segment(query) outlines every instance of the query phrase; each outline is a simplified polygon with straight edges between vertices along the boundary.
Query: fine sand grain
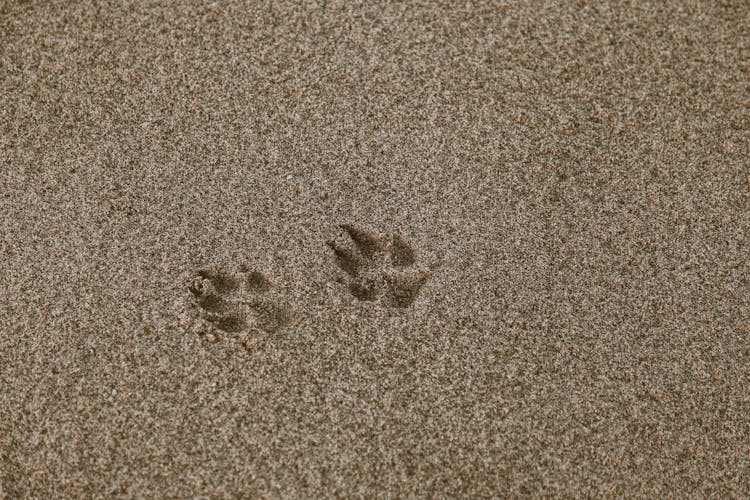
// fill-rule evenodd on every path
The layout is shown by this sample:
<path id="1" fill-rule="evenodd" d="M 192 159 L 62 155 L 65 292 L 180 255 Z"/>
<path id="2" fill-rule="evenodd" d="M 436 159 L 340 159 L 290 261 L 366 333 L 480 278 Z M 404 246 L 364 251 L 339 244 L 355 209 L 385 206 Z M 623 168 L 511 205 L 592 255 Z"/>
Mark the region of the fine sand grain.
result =
<path id="1" fill-rule="evenodd" d="M 750 2 L 618 2 L 89 2 L 0 0 L 0 497 L 485 497 L 537 495 L 748 498 L 750 487 Z"/>

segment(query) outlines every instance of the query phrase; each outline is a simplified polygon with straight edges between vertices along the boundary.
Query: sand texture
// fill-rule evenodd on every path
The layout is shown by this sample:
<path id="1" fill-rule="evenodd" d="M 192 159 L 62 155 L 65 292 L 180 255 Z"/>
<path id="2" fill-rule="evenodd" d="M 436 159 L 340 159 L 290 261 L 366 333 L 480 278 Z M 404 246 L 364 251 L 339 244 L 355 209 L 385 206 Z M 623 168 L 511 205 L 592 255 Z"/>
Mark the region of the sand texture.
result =
<path id="1" fill-rule="evenodd" d="M 0 498 L 100 497 L 471 498 L 522 496 L 749 497 L 750 493 L 750 1 L 301 2 L 0 1 Z"/>

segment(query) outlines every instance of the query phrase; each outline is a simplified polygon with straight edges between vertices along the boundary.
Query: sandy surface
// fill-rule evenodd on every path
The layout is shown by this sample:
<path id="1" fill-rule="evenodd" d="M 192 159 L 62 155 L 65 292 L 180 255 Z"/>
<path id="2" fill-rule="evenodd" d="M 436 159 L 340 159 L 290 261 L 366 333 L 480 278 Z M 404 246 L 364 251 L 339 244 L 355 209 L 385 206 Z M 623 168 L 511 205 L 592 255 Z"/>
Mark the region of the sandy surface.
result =
<path id="1" fill-rule="evenodd" d="M 749 496 L 750 485 L 750 2 L 607 2 L 416 4 L 171 2 L 24 2 L 0 1 L 0 496 L 344 496 L 665 495 Z"/>

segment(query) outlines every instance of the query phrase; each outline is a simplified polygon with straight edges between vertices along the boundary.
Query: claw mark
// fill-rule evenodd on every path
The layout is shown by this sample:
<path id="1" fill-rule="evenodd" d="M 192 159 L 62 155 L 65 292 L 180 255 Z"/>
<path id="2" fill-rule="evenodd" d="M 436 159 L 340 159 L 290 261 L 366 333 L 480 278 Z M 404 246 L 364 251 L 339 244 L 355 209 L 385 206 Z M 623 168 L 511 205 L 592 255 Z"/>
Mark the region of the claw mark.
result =
<path id="1" fill-rule="evenodd" d="M 362 255 L 366 257 L 372 257 L 377 252 L 382 250 L 382 245 L 379 239 L 375 235 L 368 231 L 356 228 L 353 226 L 348 224 L 344 224 L 340 227 L 345 230 L 351 238 Z"/>
<path id="2" fill-rule="evenodd" d="M 351 276 L 356 276 L 362 263 L 356 254 L 350 249 L 338 247 L 334 241 L 330 241 L 326 244 L 333 250 L 338 262 L 338 264 L 345 272 Z"/>
<path id="3" fill-rule="evenodd" d="M 419 291 L 431 276 L 430 272 L 416 265 L 416 252 L 410 243 L 400 234 L 395 234 L 388 243 L 369 231 L 346 224 L 341 226 L 354 244 L 351 246 L 344 246 L 329 240 L 328 246 L 333 250 L 338 266 L 349 275 L 348 289 L 353 296 L 362 301 L 373 301 L 380 298 L 389 307 L 406 308 L 415 301 Z"/>
<path id="4" fill-rule="evenodd" d="M 401 267 L 413 265 L 416 261 L 416 255 L 413 247 L 399 234 L 393 236 L 391 247 L 391 260 L 394 266 Z"/>

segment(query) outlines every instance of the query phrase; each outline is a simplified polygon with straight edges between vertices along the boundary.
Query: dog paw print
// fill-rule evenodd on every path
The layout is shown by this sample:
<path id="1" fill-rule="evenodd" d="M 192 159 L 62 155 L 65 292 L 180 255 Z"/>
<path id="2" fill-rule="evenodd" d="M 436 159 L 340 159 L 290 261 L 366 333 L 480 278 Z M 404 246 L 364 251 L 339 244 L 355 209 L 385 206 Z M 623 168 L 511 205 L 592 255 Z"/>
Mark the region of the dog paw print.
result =
<path id="1" fill-rule="evenodd" d="M 214 340 L 218 337 L 235 337 L 242 340 L 255 328 L 271 333 L 282 329 L 290 324 L 292 317 L 291 310 L 279 295 L 268 278 L 260 272 L 241 266 L 237 273 L 227 273 L 219 271 L 201 270 L 191 277 L 187 286 L 188 301 L 190 306 L 183 316 L 183 323 L 200 333 L 205 334 L 209 340 Z"/>
<path id="2" fill-rule="evenodd" d="M 423 267 L 418 266 L 415 249 L 401 235 L 395 234 L 389 239 L 384 239 L 366 230 L 347 224 L 340 226 L 348 236 L 351 243 L 345 245 L 329 240 L 328 245 L 333 251 L 338 265 L 348 276 L 348 288 L 352 295 L 362 301 L 372 301 L 381 300 L 390 307 L 405 308 L 411 305 L 415 300 L 421 287 L 430 279 L 431 273 Z"/>

